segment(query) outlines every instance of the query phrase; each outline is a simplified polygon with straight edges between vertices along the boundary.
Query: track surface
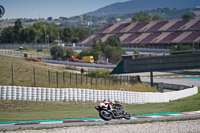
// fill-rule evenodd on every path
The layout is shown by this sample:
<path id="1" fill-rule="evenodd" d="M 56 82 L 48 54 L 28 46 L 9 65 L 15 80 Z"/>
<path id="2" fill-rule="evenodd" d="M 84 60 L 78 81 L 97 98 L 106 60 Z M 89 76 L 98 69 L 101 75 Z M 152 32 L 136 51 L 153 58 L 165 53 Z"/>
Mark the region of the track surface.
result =
<path id="1" fill-rule="evenodd" d="M 0 122 L 0 129 L 4 129 L 8 130 L 15 129 L 32 128 L 47 127 L 59 127 L 64 126 L 83 125 L 97 124 L 114 123 L 125 123 L 129 122 L 148 121 L 159 120 L 178 119 L 196 118 L 200 118 L 200 111 L 194 111 L 192 112 L 178 112 L 164 113 L 150 114 L 133 116 L 132 115 L 131 120 L 120 119 L 108 121 L 105 121 L 100 118 L 93 118 L 77 119 L 73 119 L 55 120 L 47 120 L 29 121 L 24 121 L 6 122 Z"/>
<path id="2" fill-rule="evenodd" d="M 176 84 L 190 86 L 199 86 L 200 88 L 200 77 L 187 77 L 189 78 L 183 77 L 154 77 L 154 83 L 160 83 L 160 82 L 172 84 Z M 142 81 L 146 82 L 150 82 L 150 78 L 148 77 L 144 77 L 146 78 L 142 78 Z"/>

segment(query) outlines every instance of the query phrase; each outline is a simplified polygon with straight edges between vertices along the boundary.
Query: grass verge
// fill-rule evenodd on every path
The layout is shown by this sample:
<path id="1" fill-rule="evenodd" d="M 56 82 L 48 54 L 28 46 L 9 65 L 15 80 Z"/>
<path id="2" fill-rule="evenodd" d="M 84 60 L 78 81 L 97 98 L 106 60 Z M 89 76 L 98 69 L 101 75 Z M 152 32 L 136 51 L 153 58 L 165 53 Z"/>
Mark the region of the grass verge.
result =
<path id="1" fill-rule="evenodd" d="M 91 118 L 95 118 L 99 117 L 98 113 L 94 108 L 95 106 L 99 104 L 100 103 L 90 102 L 84 102 L 76 101 L 66 102 L 64 101 L 60 102 L 44 101 L 38 102 L 40 101 L 18 101 L 0 100 L 0 121 L 12 121 L 45 120 L 66 119 L 70 119 Z M 173 112 L 180 112 L 195 111 L 200 110 L 200 91 L 199 93 L 193 96 L 174 101 L 173 101 L 166 103 L 160 103 L 138 104 L 123 104 L 124 110 L 127 111 L 132 115 L 153 114 L 151 113 Z"/>
<path id="2" fill-rule="evenodd" d="M 49 65 L 45 63 L 39 62 L 31 62 L 15 58 L 3 56 L 0 55 L 0 85 L 11 85 L 12 81 L 12 77 L 11 66 L 13 63 L 14 67 L 14 85 L 19 86 L 28 86 L 26 87 L 36 86 L 49 88 L 57 88 L 56 79 L 56 70 L 58 73 L 58 87 L 61 88 L 86 88 L 90 89 L 109 90 L 120 90 L 120 88 L 124 88 L 126 92 L 127 91 L 131 91 L 150 92 L 156 92 L 156 89 L 151 87 L 147 84 L 140 84 L 142 83 L 134 84 L 130 84 L 124 81 L 121 85 L 119 81 L 118 82 L 110 80 L 107 77 L 106 79 L 100 78 L 97 79 L 97 85 L 96 82 L 96 78 L 94 77 L 91 79 L 88 75 L 86 78 L 86 75 L 82 75 L 82 81 L 81 79 L 81 75 L 72 74 L 70 76 L 70 73 L 66 71 L 65 66 L 62 67 L 57 65 Z M 34 81 L 33 68 L 37 69 L 36 70 L 36 85 L 34 85 Z M 65 72 L 65 84 L 63 81 L 63 72 Z M 50 72 L 50 86 L 49 84 L 48 69 Z M 71 80 L 70 82 L 70 78 L 71 76 Z M 87 82 L 86 80 L 87 77 Z M 91 83 L 92 80 L 92 85 Z"/>

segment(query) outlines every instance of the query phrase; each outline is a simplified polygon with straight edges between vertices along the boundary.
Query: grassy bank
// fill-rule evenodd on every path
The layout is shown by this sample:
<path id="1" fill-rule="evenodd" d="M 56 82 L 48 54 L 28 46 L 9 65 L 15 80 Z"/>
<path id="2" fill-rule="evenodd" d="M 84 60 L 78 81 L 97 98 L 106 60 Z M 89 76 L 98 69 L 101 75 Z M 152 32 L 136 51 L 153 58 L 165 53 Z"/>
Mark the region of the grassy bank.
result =
<path id="1" fill-rule="evenodd" d="M 97 111 L 93 108 L 100 103 L 88 102 L 77 102 L 73 101 L 69 102 L 61 101 L 63 102 L 53 102 L 47 101 L 43 102 L 35 101 L 16 101 L 0 100 L 0 121 L 13 121 L 36 120 L 45 120 L 58 119 L 93 118 L 99 117 Z M 40 63 L 30 62 L 10 57 L 0 56 L 0 85 L 11 85 L 11 65 L 14 64 L 15 74 L 15 85 L 28 86 L 33 86 L 33 68 L 36 68 L 37 84 L 45 87 L 55 87 L 55 72 L 57 71 L 61 73 L 64 71 L 66 72 L 65 68 L 48 65 L 44 63 L 38 62 Z M 165 112 L 174 112 L 191 111 L 200 110 L 200 92 L 198 94 L 190 97 L 179 100 L 174 101 L 167 103 L 145 104 L 123 104 L 124 110 L 128 111 L 132 115 L 136 115 L 156 113 Z M 103 89 L 106 90 L 118 90 L 123 87 L 127 91 L 146 91 L 153 92 L 157 89 L 152 88 L 148 85 L 144 84 L 137 84 L 133 85 L 129 84 L 124 84 L 120 85 L 118 84 L 106 86 L 102 84 L 97 87 L 85 85 L 81 88 Z M 48 84 L 47 72 L 49 69 L 51 72 L 51 79 L 52 85 L 50 86 Z M 72 86 L 66 85 L 61 87 L 82 87 L 80 86 Z M 61 74 L 59 78 L 59 79 L 63 79 L 62 78 Z"/>
<path id="2" fill-rule="evenodd" d="M 92 78 L 92 86 L 90 83 L 91 79 L 89 76 L 86 84 L 86 77 L 87 76 L 83 75 L 82 80 L 83 82 L 81 86 L 81 75 L 77 75 L 78 77 L 74 74 L 71 75 L 71 83 L 70 85 L 69 78 L 70 80 L 70 75 L 68 71 L 66 71 L 66 67 L 63 65 L 62 67 L 55 65 L 50 65 L 40 62 L 31 62 L 23 60 L 10 57 L 2 56 L 0 55 L 0 85 L 11 85 L 12 81 L 12 78 L 11 65 L 14 65 L 14 85 L 19 86 L 35 86 L 51 88 L 55 88 L 57 87 L 56 80 L 56 71 L 58 72 L 58 76 L 59 88 L 87 88 L 91 89 L 112 90 L 120 90 L 120 88 L 124 88 L 126 91 L 130 91 L 151 92 L 156 92 L 156 89 L 151 87 L 147 84 L 141 84 L 141 83 L 133 85 L 125 82 L 120 85 L 119 81 L 114 83 L 113 84 L 111 80 L 107 79 L 106 80 L 106 86 L 104 83 L 104 79 L 100 78 L 99 77 L 97 82 L 98 84 L 97 86 L 95 77 Z M 34 81 L 33 68 L 37 69 L 36 70 L 36 85 L 34 85 Z M 49 86 L 49 84 L 48 73 L 48 69 L 50 72 L 50 80 L 51 82 Z M 65 72 L 65 85 L 63 82 L 63 72 Z M 76 78 L 78 83 L 76 85 Z"/>
<path id="3" fill-rule="evenodd" d="M 95 118 L 99 117 L 97 112 L 94 108 L 94 106 L 98 105 L 100 103 L 88 102 L 74 102 L 76 101 L 68 102 L 51 102 L 47 101 L 43 102 L 33 101 L 16 101 L 0 100 L 0 121 L 14 121 L 35 120 L 49 120 L 54 119 L 87 118 Z M 123 104 L 124 110 L 128 111 L 131 115 L 151 114 L 152 113 L 170 112 L 174 112 L 195 111 L 200 110 L 200 91 L 199 93 L 193 96 L 186 98 L 174 101 L 167 103 L 162 103 L 140 104 Z"/>

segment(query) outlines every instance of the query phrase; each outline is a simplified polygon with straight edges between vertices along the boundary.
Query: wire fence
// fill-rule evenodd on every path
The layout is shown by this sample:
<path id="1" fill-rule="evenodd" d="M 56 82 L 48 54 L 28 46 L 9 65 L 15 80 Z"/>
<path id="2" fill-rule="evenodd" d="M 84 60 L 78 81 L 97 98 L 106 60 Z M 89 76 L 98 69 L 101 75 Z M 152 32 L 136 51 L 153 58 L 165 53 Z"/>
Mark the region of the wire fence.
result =
<path id="1" fill-rule="evenodd" d="M 16 67 L 18 66 L 11 65 L 11 74 L 10 83 L 11 85 L 20 86 L 29 86 L 48 87 L 63 88 L 70 87 L 93 88 L 97 88 L 103 86 L 123 85 L 131 85 L 135 84 L 140 81 L 140 77 L 138 76 L 116 76 L 106 75 L 102 76 L 86 74 L 81 73 L 81 74 L 64 71 L 45 70 L 33 68 L 32 71 L 26 69 L 20 68 Z"/>
<path id="2" fill-rule="evenodd" d="M 26 57 L 24 56 L 33 57 L 38 57 L 47 58 L 51 58 L 51 56 L 49 52 L 44 52 L 30 51 L 19 50 L 11 49 L 0 49 L 0 54 L 2 55 L 6 55 L 20 57 Z"/>

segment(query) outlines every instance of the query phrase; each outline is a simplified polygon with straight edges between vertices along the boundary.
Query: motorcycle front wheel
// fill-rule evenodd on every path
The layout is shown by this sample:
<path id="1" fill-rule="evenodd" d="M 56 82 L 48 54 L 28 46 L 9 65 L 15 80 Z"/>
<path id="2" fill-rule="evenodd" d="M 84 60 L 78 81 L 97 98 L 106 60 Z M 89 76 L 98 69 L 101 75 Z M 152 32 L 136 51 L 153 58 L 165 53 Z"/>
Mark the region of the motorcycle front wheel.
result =
<path id="1" fill-rule="evenodd" d="M 128 120 L 130 120 L 131 119 L 131 115 L 127 112 L 124 112 L 124 118 Z"/>
<path id="2" fill-rule="evenodd" d="M 99 114 L 102 119 L 108 121 L 112 119 L 112 115 L 107 111 L 106 110 L 102 110 L 98 112 L 100 113 Z"/>

